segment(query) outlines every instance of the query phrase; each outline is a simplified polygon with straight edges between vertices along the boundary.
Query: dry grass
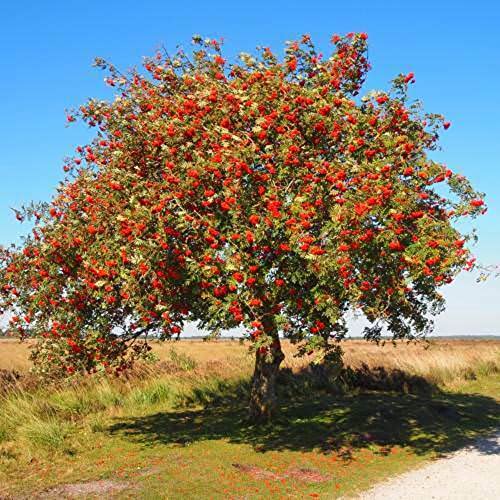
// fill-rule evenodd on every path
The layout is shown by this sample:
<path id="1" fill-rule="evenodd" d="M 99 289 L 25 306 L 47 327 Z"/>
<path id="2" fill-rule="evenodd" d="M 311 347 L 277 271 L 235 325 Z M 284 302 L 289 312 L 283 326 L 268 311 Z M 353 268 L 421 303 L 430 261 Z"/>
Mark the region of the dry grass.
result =
<path id="1" fill-rule="evenodd" d="M 29 358 L 30 342 L 24 342 L 22 343 L 15 339 L 0 339 L 0 369 L 7 370 L 14 370 L 23 372 L 29 370 L 31 365 Z"/>
<path id="2" fill-rule="evenodd" d="M 412 344 L 403 343 L 378 345 L 360 340 L 350 340 L 343 343 L 345 364 L 353 368 L 359 368 L 363 363 L 370 368 L 383 366 L 386 370 L 396 369 L 426 378 L 429 382 L 440 385 L 452 385 L 463 379 L 468 379 L 500 371 L 500 340 L 456 340 L 436 339 L 427 344 L 422 343 Z M 224 340 L 210 341 L 193 340 L 177 342 L 153 342 L 153 350 L 162 364 L 171 362 L 172 351 L 193 360 L 196 366 L 195 371 L 197 376 L 215 376 L 225 378 L 241 375 L 248 375 L 251 371 L 254 357 L 249 353 L 248 346 L 237 341 Z M 0 340 L 0 370 L 15 370 L 23 373 L 29 370 L 29 343 L 20 343 L 16 340 Z M 310 363 L 312 357 L 300 358 L 295 357 L 296 348 L 285 340 L 284 347 L 286 358 L 282 366 L 292 369 L 295 373 Z"/>
<path id="3" fill-rule="evenodd" d="M 378 345 L 361 340 L 349 340 L 343 343 L 345 364 L 355 369 L 364 364 L 370 368 L 383 367 L 387 370 L 395 369 L 426 378 L 430 382 L 436 384 L 450 384 L 458 379 L 473 378 L 473 371 L 477 375 L 486 375 L 500 370 L 500 340 L 440 340 L 432 340 L 429 344 L 422 343 L 410 344 L 401 342 L 394 345 L 390 342 Z M 172 345 L 176 351 L 187 355 L 195 360 L 198 366 L 198 371 L 205 372 L 221 371 L 220 375 L 229 375 L 238 373 L 249 373 L 253 364 L 253 357 L 248 350 L 248 346 L 237 341 L 191 341 L 174 343 L 155 343 L 154 350 L 161 361 L 168 358 Z M 310 363 L 314 356 L 302 358 L 295 357 L 296 349 L 290 342 L 283 342 L 286 358 L 282 366 L 295 372 L 299 371 Z"/>
<path id="4" fill-rule="evenodd" d="M 423 377 L 432 383 L 449 385 L 464 379 L 473 378 L 475 372 L 476 376 L 486 375 L 500 371 L 500 340 L 434 340 L 428 346 L 421 344 L 399 344 L 395 347 L 390 343 L 380 347 L 360 341 L 355 341 L 346 345 L 345 363 L 356 369 L 363 362 L 371 368 L 382 366 L 387 370 L 398 369 L 408 373 Z"/>

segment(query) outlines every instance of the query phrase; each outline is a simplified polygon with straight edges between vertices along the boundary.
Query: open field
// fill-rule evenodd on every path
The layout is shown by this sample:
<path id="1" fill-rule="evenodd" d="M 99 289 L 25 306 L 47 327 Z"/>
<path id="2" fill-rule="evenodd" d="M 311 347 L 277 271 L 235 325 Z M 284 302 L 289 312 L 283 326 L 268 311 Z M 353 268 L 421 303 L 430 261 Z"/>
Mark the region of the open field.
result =
<path id="1" fill-rule="evenodd" d="M 360 340 L 349 340 L 343 344 L 345 364 L 358 368 L 363 362 L 370 367 L 383 366 L 387 369 L 400 369 L 412 374 L 423 376 L 432 383 L 452 383 L 466 374 L 468 370 L 473 369 L 480 371 L 500 362 L 500 340 L 455 340 L 437 339 L 426 343 L 398 343 L 395 347 L 390 341 L 380 346 Z M 240 371 L 253 367 L 253 356 L 248 351 L 248 347 L 237 340 L 205 341 L 194 340 L 177 342 L 152 342 L 153 350 L 161 361 L 167 359 L 173 347 L 176 352 L 192 357 L 201 368 L 213 368 L 217 365 L 224 365 L 224 369 Z M 0 369 L 26 371 L 30 369 L 29 354 L 29 342 L 21 343 L 14 339 L 0 339 Z M 299 358 L 293 357 L 296 351 L 293 345 L 285 341 L 282 345 L 287 357 L 282 365 L 296 371 L 309 363 L 312 358 Z"/>
<path id="2" fill-rule="evenodd" d="M 329 498 L 356 493 L 393 474 L 407 470 L 424 461 L 449 452 L 498 427 L 500 411 L 500 341 L 435 340 L 425 349 L 423 345 L 377 346 L 360 341 L 345 342 L 345 362 L 351 369 L 343 373 L 340 380 L 326 380 L 309 367 L 310 360 L 293 358 L 293 347 L 285 342 L 286 358 L 280 386 L 282 413 L 271 425 L 254 426 L 246 420 L 246 396 L 253 360 L 246 347 L 236 341 L 155 343 L 158 362 L 138 368 L 126 378 L 77 379 L 60 387 L 41 387 L 23 380 L 4 383 L 0 411 L 0 496 L 59 498 L 83 492 L 83 497 L 150 498 L 297 498 L 312 497 Z M 29 368 L 26 346 L 13 341 L 0 341 L 0 369 L 24 371 Z"/>

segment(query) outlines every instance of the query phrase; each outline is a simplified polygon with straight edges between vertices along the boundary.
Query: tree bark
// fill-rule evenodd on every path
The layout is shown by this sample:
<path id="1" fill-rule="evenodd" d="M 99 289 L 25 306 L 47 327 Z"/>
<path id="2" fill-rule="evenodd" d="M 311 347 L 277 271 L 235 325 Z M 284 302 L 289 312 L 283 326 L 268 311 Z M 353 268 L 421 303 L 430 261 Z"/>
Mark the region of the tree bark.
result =
<path id="1" fill-rule="evenodd" d="M 265 352 L 257 350 L 256 355 L 256 359 L 250 398 L 249 414 L 251 421 L 268 421 L 275 415 L 277 410 L 276 381 L 280 365 L 285 357 L 280 344 L 279 337 L 276 337 L 271 347 Z"/>

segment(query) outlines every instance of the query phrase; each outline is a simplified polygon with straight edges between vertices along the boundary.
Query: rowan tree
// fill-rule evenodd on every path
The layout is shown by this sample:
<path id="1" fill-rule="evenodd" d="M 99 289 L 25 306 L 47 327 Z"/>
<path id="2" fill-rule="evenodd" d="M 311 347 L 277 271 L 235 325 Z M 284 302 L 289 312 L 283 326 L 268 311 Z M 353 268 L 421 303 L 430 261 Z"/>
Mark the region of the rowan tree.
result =
<path id="1" fill-rule="evenodd" d="M 283 336 L 298 344 L 300 353 L 320 352 L 324 358 L 340 353 L 339 343 L 346 335 L 346 314 L 360 311 L 370 322 L 363 336 L 377 341 L 385 330 L 396 339 L 421 338 L 431 329 L 431 316 L 444 308 L 439 289 L 474 264 L 466 243 L 472 236 L 457 229 L 459 218 L 476 216 L 485 211 L 482 195 L 475 192 L 466 178 L 431 159 L 429 153 L 438 147 L 439 133 L 450 126 L 441 115 L 424 113 L 421 104 L 408 98 L 408 87 L 414 80 L 413 73 L 396 76 L 390 89 L 358 95 L 369 67 L 365 33 L 333 37 L 334 51 L 328 59 L 319 54 L 308 36 L 287 44 L 282 60 L 265 47 L 254 56 L 242 53 L 238 62 L 227 64 L 218 41 L 193 37 L 193 52 L 159 53 L 144 61 L 144 70 L 123 73 L 99 58 L 95 64 L 107 72 L 106 83 L 116 90 L 114 101 L 91 100 L 67 117 L 69 122 L 79 119 L 95 129 L 95 138 L 64 163 L 65 178 L 50 204 L 30 206 L 18 212 L 18 218 L 35 217 L 34 230 L 20 245 L 3 250 L 0 269 L 3 310 L 13 311 L 12 323 L 24 337 L 39 339 L 32 357 L 41 372 L 71 374 L 79 371 L 122 370 L 148 349 L 147 336 L 166 338 L 179 335 L 188 320 L 213 333 L 236 327 L 243 328 L 256 356 L 250 407 L 253 418 L 267 418 L 276 410 L 275 380 L 284 355 L 279 341 Z"/>

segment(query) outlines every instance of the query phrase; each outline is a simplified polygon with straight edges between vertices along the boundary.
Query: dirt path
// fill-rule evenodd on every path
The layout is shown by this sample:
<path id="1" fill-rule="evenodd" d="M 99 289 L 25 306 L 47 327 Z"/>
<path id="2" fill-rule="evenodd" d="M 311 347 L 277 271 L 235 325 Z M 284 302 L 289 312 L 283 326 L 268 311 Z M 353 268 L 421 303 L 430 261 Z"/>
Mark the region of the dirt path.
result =
<path id="1" fill-rule="evenodd" d="M 380 484 L 360 496 L 361 500 L 449 500 L 495 500 L 500 499 L 500 431 L 494 435 L 478 440 L 475 444 L 419 469 L 412 471 Z"/>

